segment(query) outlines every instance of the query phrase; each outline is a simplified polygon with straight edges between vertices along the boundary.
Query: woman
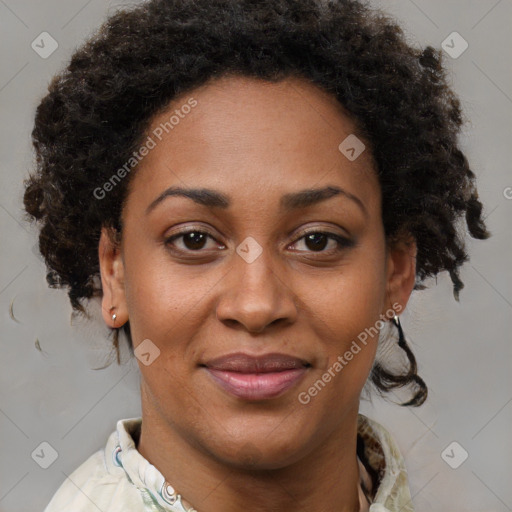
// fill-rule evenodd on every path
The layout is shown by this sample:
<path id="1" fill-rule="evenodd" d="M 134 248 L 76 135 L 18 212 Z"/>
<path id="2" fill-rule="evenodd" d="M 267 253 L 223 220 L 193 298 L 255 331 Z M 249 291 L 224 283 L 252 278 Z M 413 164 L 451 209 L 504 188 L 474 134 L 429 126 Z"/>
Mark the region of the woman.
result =
<path id="1" fill-rule="evenodd" d="M 439 51 L 409 47 L 398 25 L 354 0 L 215 1 L 151 0 L 112 16 L 94 37 L 74 54 L 68 67 L 53 80 L 37 111 L 33 136 L 39 168 L 26 183 L 25 209 L 41 223 L 40 249 L 47 262 L 49 285 L 68 287 L 72 308 L 85 313 L 84 301 L 99 295 L 105 322 L 112 330 L 118 355 L 120 331 L 131 344 L 141 372 L 142 418 L 120 420 L 104 449 L 93 455 L 64 482 L 46 509 L 50 512 L 65 510 L 276 511 L 413 511 L 404 462 L 391 435 L 378 423 L 358 414 L 360 395 L 368 378 L 381 394 L 397 387 L 410 387 L 411 397 L 404 406 L 421 406 L 428 393 L 398 320 L 413 290 L 421 290 L 426 278 L 448 270 L 457 300 L 462 285 L 458 269 L 468 258 L 457 222 L 463 215 L 472 238 L 488 238 L 472 172 L 456 140 L 463 121 L 459 101 L 447 85 Z M 396 373 L 375 358 L 380 335 L 387 328 L 407 357 L 407 367 Z"/>

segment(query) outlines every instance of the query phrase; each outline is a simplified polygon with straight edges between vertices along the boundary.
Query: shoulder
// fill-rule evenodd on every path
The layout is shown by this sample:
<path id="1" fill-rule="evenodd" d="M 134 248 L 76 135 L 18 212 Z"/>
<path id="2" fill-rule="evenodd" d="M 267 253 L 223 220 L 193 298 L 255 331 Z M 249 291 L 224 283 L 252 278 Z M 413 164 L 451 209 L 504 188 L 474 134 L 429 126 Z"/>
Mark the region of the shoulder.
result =
<path id="1" fill-rule="evenodd" d="M 115 444 L 117 432 L 113 432 L 109 437 L 106 448 L 98 451 L 91 456 L 64 480 L 43 512 L 99 512 L 119 512 L 129 510 L 135 512 L 144 510 L 144 505 L 139 489 L 129 481 L 124 470 L 108 461 L 105 454 L 110 453 L 110 446 Z"/>
<path id="2" fill-rule="evenodd" d="M 374 504 L 370 510 L 377 512 L 381 510 L 400 510 L 404 512 L 412 512 L 413 510 L 406 467 L 397 443 L 387 430 L 377 422 L 360 414 L 358 418 L 358 433 L 364 441 L 365 454 L 369 464 L 379 476 L 379 484 L 375 495 Z M 377 504 L 381 505 L 385 508 L 378 508 Z"/>
<path id="3" fill-rule="evenodd" d="M 396 470 L 404 466 L 404 462 L 398 446 L 395 440 L 385 427 L 379 423 L 359 413 L 358 420 L 358 433 L 363 439 L 365 445 L 366 453 L 372 466 L 381 469 L 386 468 Z"/>

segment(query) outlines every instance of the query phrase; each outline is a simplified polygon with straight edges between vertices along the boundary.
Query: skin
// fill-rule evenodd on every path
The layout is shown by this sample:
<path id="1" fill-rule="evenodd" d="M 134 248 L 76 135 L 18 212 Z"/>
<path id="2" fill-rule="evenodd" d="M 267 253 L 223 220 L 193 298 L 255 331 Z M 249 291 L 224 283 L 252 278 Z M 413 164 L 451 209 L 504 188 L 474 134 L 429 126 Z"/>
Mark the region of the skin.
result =
<path id="1" fill-rule="evenodd" d="M 276 84 L 239 76 L 224 76 L 178 98 L 149 126 L 148 135 L 192 96 L 198 103 L 141 162 L 131 179 L 123 216 L 122 242 L 117 247 L 104 227 L 99 245 L 104 321 L 113 328 L 129 321 L 135 349 L 146 338 L 156 345 L 161 353 L 148 367 L 140 362 L 143 423 L 138 449 L 199 512 L 358 510 L 358 472 L 356 454 L 356 428 L 360 394 L 371 369 L 377 348 L 376 336 L 306 405 L 299 403 L 298 394 L 307 390 L 343 355 L 361 332 L 372 326 L 394 305 L 398 312 L 404 309 L 414 286 L 416 246 L 410 239 L 387 246 L 382 223 L 380 188 L 369 146 L 353 163 L 338 150 L 339 143 L 358 129 L 334 97 L 308 82 L 292 77 Z M 302 381 L 279 398 L 251 402 L 236 398 L 222 390 L 199 363 L 237 351 L 256 355 L 278 351 L 305 359 L 311 364 Z M 210 208 L 178 195 L 167 198 L 146 215 L 146 208 L 170 186 L 216 189 L 231 198 L 229 208 Z M 281 196 L 307 188 L 338 187 L 358 198 L 366 210 L 341 193 L 309 206 L 285 212 L 280 205 Z M 262 254 L 249 264 L 235 250 L 249 235 L 262 247 Z M 307 243 L 303 229 L 310 233 L 330 232 L 352 240 L 354 245 L 338 248 L 334 239 Z M 184 227 L 205 230 L 212 236 L 198 243 L 186 236 L 166 245 L 164 241 Z M 112 305 L 118 318 L 112 322 Z"/>

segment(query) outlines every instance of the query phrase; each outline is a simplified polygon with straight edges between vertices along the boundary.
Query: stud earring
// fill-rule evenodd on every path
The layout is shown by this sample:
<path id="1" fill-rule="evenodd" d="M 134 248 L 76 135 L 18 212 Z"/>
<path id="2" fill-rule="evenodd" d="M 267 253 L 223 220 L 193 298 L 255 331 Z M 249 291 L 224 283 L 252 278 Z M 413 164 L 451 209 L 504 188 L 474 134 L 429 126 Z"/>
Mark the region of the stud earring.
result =
<path id="1" fill-rule="evenodd" d="M 116 318 L 117 320 L 117 316 L 114 312 L 111 316 L 113 322 L 115 323 Z M 114 306 L 110 308 L 111 313 L 115 308 Z"/>

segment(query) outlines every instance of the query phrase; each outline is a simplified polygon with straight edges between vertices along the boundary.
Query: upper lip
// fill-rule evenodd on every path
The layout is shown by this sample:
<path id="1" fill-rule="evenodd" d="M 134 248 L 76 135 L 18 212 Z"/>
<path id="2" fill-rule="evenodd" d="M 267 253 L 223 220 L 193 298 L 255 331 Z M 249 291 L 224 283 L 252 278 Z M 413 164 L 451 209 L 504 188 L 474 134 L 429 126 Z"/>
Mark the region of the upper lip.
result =
<path id="1" fill-rule="evenodd" d="M 233 353 L 207 361 L 203 366 L 212 369 L 226 371 L 245 373 L 266 373 L 284 371 L 284 370 L 305 368 L 311 365 L 305 360 L 290 355 L 279 353 L 271 353 L 257 356 L 253 356 L 243 353 Z"/>

